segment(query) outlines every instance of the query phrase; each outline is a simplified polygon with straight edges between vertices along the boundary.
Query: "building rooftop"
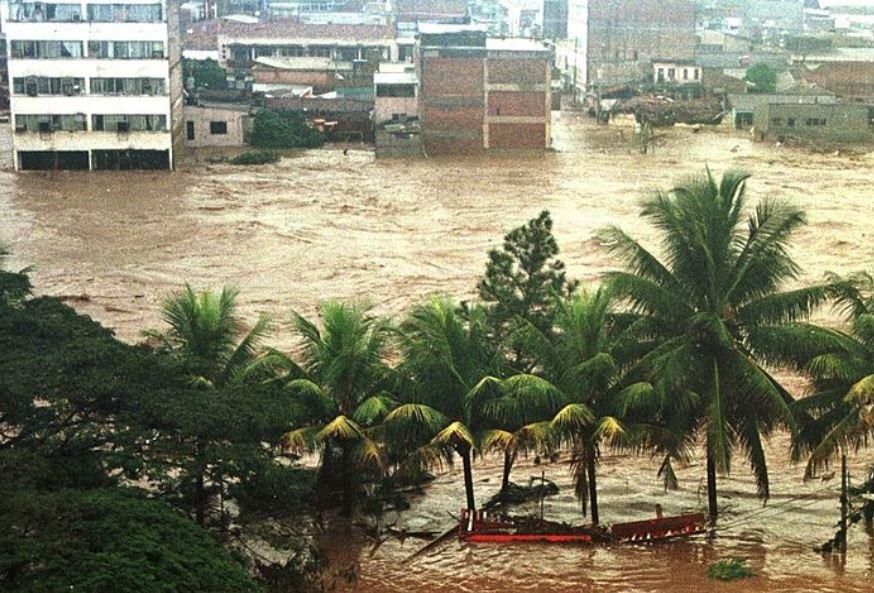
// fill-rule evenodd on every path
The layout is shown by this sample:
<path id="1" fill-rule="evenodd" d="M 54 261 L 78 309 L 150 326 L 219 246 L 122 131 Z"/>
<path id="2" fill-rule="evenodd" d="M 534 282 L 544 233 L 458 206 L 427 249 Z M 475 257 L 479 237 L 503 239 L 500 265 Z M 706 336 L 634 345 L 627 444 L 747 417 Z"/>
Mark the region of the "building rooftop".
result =
<path id="1" fill-rule="evenodd" d="M 468 0 L 395 0 L 395 10 L 398 20 L 411 21 L 427 20 L 456 19 L 464 18 L 468 13 Z"/>
<path id="2" fill-rule="evenodd" d="M 736 111 L 747 112 L 752 112 L 758 107 L 767 104 L 837 104 L 837 97 L 824 93 L 819 95 L 764 94 L 746 94 L 728 95 L 729 101 Z"/>
<path id="3" fill-rule="evenodd" d="M 417 31 L 421 34 L 431 35 L 448 34 L 466 32 L 487 32 L 487 26 L 478 24 L 451 24 L 429 23 L 420 23 Z"/>
<path id="4" fill-rule="evenodd" d="M 365 24 L 304 23 L 289 19 L 282 19 L 266 23 L 245 23 L 214 19 L 194 23 L 183 35 L 183 48 L 188 49 L 199 49 L 210 50 L 217 49 L 219 36 L 232 39 L 323 40 L 341 41 L 349 44 L 380 41 L 389 43 L 395 39 L 396 30 L 393 24 L 379 25 Z"/>
<path id="5" fill-rule="evenodd" d="M 374 84 L 381 84 L 394 85 L 401 84 L 416 84 L 418 79 L 415 72 L 376 72 L 374 75 Z"/>
<path id="6" fill-rule="evenodd" d="M 516 51 L 539 52 L 550 52 L 549 48 L 541 42 L 537 40 L 528 38 L 488 38 L 486 41 L 486 49 L 492 51 Z"/>
<path id="7" fill-rule="evenodd" d="M 273 57 L 263 56 L 255 59 L 256 66 L 259 65 L 269 68 L 285 70 L 326 71 L 333 71 L 337 70 L 350 71 L 354 68 L 352 62 L 344 61 L 336 61 L 326 57 Z"/>

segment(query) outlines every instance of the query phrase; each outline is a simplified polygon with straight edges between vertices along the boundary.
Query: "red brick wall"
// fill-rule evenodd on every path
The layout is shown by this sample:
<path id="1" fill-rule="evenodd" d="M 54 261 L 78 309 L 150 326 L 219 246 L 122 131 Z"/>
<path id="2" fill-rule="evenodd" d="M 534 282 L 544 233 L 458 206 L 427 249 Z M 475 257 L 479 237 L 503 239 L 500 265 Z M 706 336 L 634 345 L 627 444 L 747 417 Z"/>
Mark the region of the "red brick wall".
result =
<path id="1" fill-rule="evenodd" d="M 423 96 L 430 97 L 482 96 L 483 90 L 483 63 L 481 59 L 428 57 L 424 61 L 422 76 Z"/>
<path id="2" fill-rule="evenodd" d="M 428 130 L 445 131 L 451 131 L 456 130 L 460 132 L 472 133 L 482 130 L 483 120 L 483 110 L 475 107 L 456 107 L 446 108 L 442 107 L 426 106 L 422 115 L 425 126 Z"/>
<path id="3" fill-rule="evenodd" d="M 426 134 L 423 138 L 425 150 L 428 156 L 443 155 L 466 154 L 475 154 L 483 152 L 483 147 L 482 138 L 458 138 L 436 137 Z"/>
<path id="4" fill-rule="evenodd" d="M 488 97 L 488 109 L 489 115 L 502 116 L 544 116 L 546 112 L 546 93 L 540 92 L 518 92 L 490 91 Z"/>
<path id="5" fill-rule="evenodd" d="M 547 65 L 547 60 L 533 59 L 488 59 L 488 81 L 492 84 L 549 84 Z"/>
<path id="6" fill-rule="evenodd" d="M 546 149 L 546 124 L 489 124 L 489 149 Z"/>

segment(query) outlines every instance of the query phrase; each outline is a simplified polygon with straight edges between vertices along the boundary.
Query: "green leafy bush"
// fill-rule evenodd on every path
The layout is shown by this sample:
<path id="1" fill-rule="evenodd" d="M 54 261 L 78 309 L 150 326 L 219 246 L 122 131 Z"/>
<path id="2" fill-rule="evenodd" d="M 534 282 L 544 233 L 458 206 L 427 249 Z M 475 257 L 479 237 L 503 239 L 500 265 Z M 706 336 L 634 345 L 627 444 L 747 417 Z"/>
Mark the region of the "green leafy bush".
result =
<path id="1" fill-rule="evenodd" d="M 258 111 L 255 117 L 252 138 L 252 145 L 263 148 L 314 148 L 322 146 L 325 140 L 324 134 L 313 128 L 302 114 L 291 110 L 276 108 L 266 108 Z"/>
<path id="2" fill-rule="evenodd" d="M 280 155 L 274 152 L 262 150 L 254 150 L 245 152 L 231 159 L 229 163 L 236 165 L 255 165 L 275 163 L 280 160 Z"/>
<path id="3" fill-rule="evenodd" d="M 742 558 L 731 558 L 733 559 L 718 561 L 713 563 L 708 567 L 707 574 L 708 578 L 723 581 L 733 581 L 754 576 L 756 574 L 746 565 L 746 561 Z"/>

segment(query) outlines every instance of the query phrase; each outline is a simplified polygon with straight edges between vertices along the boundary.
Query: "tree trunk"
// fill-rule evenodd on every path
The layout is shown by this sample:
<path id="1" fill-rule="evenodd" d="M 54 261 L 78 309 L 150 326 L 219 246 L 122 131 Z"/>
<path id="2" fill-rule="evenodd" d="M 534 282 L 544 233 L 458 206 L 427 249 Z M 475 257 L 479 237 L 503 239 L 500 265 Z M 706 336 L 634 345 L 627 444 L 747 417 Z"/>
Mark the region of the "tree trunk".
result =
<path id="1" fill-rule="evenodd" d="M 587 458 L 587 472 L 588 480 L 589 496 L 591 507 L 591 518 L 593 524 L 598 525 L 599 523 L 599 517 L 597 493 L 596 478 L 596 461 L 594 452 L 590 452 Z"/>
<path id="2" fill-rule="evenodd" d="M 466 495 L 467 508 L 472 511 L 476 508 L 474 497 L 474 489 L 473 485 L 471 452 L 470 448 L 465 446 L 458 451 L 462 458 L 463 464 L 464 480 Z"/>
<path id="3" fill-rule="evenodd" d="M 504 463 L 501 487 L 501 493 L 506 492 L 509 485 L 509 480 L 512 468 L 516 459 L 516 452 L 510 453 L 505 450 L 504 457 Z"/>
<path id="4" fill-rule="evenodd" d="M 707 452 L 707 483 L 708 505 L 708 509 L 711 521 L 716 521 L 718 514 L 717 490 L 716 464 L 708 443 Z"/>
<path id="5" fill-rule="evenodd" d="M 195 481 L 195 503 L 196 523 L 202 527 L 205 525 L 205 510 L 206 502 L 204 478 L 203 471 L 199 469 Z"/>
<path id="6" fill-rule="evenodd" d="M 342 504 L 341 513 L 345 516 L 351 516 L 353 508 L 353 495 L 352 470 L 350 460 L 350 454 L 347 443 L 343 442 L 340 444 L 341 450 L 341 475 L 340 479 L 342 491 Z"/>

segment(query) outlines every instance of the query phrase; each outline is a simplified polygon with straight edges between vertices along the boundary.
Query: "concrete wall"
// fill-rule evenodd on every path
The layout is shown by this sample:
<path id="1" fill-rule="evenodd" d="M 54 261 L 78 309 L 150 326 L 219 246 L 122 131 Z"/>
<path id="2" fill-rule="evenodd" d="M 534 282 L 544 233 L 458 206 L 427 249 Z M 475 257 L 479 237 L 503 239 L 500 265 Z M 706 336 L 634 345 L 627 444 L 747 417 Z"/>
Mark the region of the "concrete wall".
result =
<path id="1" fill-rule="evenodd" d="M 754 118 L 754 135 L 756 139 L 771 141 L 789 138 L 797 138 L 810 141 L 820 141 L 826 143 L 861 143 L 874 142 L 874 106 L 847 104 L 824 105 L 820 104 L 769 104 L 756 108 Z"/>
<path id="2" fill-rule="evenodd" d="M 338 80 L 333 71 L 301 70 L 284 70 L 257 66 L 253 68 L 254 81 L 260 83 L 287 84 L 309 86 L 323 86 L 336 85 Z M 348 76 L 349 72 L 344 72 L 343 75 Z"/>
<path id="3" fill-rule="evenodd" d="M 247 112 L 238 110 L 219 107 L 193 106 L 184 107 L 185 145 L 192 147 L 204 147 L 217 146 L 236 147 L 245 145 L 246 127 L 249 117 Z M 226 134 L 212 134 L 210 122 L 226 122 Z M 188 138 L 188 128 L 193 124 L 195 138 L 192 140 Z"/>

